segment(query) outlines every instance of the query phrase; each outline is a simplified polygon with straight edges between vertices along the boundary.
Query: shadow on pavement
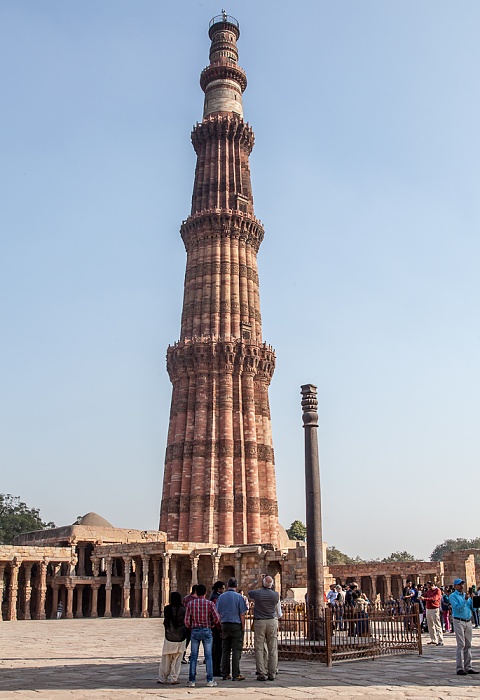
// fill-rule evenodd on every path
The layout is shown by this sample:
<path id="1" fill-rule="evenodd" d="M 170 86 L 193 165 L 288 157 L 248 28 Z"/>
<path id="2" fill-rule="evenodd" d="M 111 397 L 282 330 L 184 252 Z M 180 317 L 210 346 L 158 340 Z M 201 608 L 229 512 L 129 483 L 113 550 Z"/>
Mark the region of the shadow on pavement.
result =
<path id="1" fill-rule="evenodd" d="M 480 687 L 480 676 L 456 677 L 454 659 L 445 659 L 409 656 L 337 664 L 331 670 L 314 662 L 281 662 L 279 675 L 274 683 L 268 683 L 268 687 L 320 687 L 324 686 L 351 687 L 387 686 L 391 687 L 430 686 L 444 686 L 464 688 Z M 0 669 L 0 691 L 42 690 L 141 689 L 177 689 L 181 686 L 157 685 L 158 663 L 92 663 Z M 257 688 L 266 684 L 258 683 L 252 674 L 253 664 L 247 663 L 250 667 L 246 680 L 240 686 Z M 205 669 L 200 665 L 197 676 L 197 686 L 205 685 Z M 217 679 L 219 687 L 235 689 L 241 684 Z M 188 667 L 183 665 L 180 680 L 183 686 L 187 682 Z"/>

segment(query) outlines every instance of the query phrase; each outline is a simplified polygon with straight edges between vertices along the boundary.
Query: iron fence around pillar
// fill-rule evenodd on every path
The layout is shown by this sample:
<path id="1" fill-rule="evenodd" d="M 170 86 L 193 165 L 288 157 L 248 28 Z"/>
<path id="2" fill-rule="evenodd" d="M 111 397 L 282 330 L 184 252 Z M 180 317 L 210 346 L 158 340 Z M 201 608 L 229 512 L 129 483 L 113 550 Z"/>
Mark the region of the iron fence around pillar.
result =
<path id="1" fill-rule="evenodd" d="M 327 606 L 318 610 L 303 603 L 291 604 L 282 604 L 283 615 L 278 624 L 278 658 L 286 660 L 292 659 L 317 660 L 331 666 L 334 661 L 374 657 L 404 653 L 422 653 L 421 631 L 418 605 L 406 606 L 395 605 L 389 607 L 370 604 L 361 609 L 357 606 L 343 605 Z M 254 652 L 254 613 L 252 604 L 246 616 L 244 643 L 244 652 Z"/>

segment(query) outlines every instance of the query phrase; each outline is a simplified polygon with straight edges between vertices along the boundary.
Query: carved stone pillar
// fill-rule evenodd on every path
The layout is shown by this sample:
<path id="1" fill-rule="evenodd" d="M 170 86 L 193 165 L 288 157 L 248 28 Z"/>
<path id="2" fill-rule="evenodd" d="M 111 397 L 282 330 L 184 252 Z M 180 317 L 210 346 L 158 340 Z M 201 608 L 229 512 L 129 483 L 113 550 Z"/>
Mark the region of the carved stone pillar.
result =
<path id="1" fill-rule="evenodd" d="M 92 563 L 93 576 L 97 577 L 99 576 L 100 564 L 100 558 L 95 556 L 91 556 L 90 558 Z"/>
<path id="2" fill-rule="evenodd" d="M 385 578 L 385 594 L 387 599 L 392 593 L 391 579 L 391 575 L 390 574 L 386 574 L 384 578 Z"/>
<path id="3" fill-rule="evenodd" d="M 15 558 L 11 564 L 11 572 L 10 583 L 8 593 L 8 605 L 7 620 L 12 621 L 17 620 L 17 608 L 18 586 L 18 578 L 20 565 L 21 563 Z"/>
<path id="4" fill-rule="evenodd" d="M 148 611 L 149 573 L 149 567 L 150 557 L 145 555 L 146 556 L 142 556 L 142 604 L 141 617 L 145 618 L 149 617 Z"/>
<path id="5" fill-rule="evenodd" d="M 4 621 L 3 620 L 2 609 L 1 602 L 3 601 L 4 587 L 4 576 L 6 565 L 6 563 L 0 563 L 0 622 Z"/>
<path id="6" fill-rule="evenodd" d="M 37 594 L 37 607 L 36 620 L 42 620 L 46 619 L 45 607 L 47 586 L 46 582 L 47 568 L 47 563 L 43 561 L 39 563 L 39 582 Z"/>
<path id="7" fill-rule="evenodd" d="M 220 556 L 218 553 L 212 553 L 211 558 L 212 556 L 212 562 L 213 578 L 212 585 L 217 581 L 218 581 L 219 572 Z"/>
<path id="8" fill-rule="evenodd" d="M 91 618 L 98 618 L 98 593 L 100 586 L 100 582 L 93 582 L 92 585 L 91 611 Z"/>
<path id="9" fill-rule="evenodd" d="M 134 597 L 134 609 L 133 613 L 134 617 L 140 617 L 141 607 L 142 588 L 141 571 L 141 558 L 137 557 L 134 562 L 135 568 L 135 574 Z"/>
<path id="10" fill-rule="evenodd" d="M 178 559 L 172 556 L 171 563 L 170 561 L 171 579 L 171 590 L 173 591 L 177 591 L 178 584 L 177 581 L 178 563 Z"/>
<path id="11" fill-rule="evenodd" d="M 191 586 L 199 584 L 198 583 L 198 569 L 199 555 L 194 555 L 193 552 L 190 556 L 191 562 Z"/>
<path id="12" fill-rule="evenodd" d="M 50 619 L 56 619 L 57 615 L 58 600 L 59 594 L 59 589 L 57 584 L 53 579 L 52 581 L 52 606 Z"/>
<path id="13" fill-rule="evenodd" d="M 153 598 L 152 617 L 160 617 L 160 608 L 159 604 L 160 588 L 159 563 L 159 561 L 156 557 L 152 560 L 153 572 L 154 576 L 153 585 Z"/>
<path id="14" fill-rule="evenodd" d="M 85 560 L 86 546 L 83 544 L 77 546 L 78 560 L 78 576 L 85 576 Z"/>
<path id="15" fill-rule="evenodd" d="M 125 574 L 123 592 L 123 608 L 122 617 L 128 618 L 131 617 L 130 606 L 130 581 L 131 561 L 131 557 L 127 556 L 123 556 Z"/>
<path id="16" fill-rule="evenodd" d="M 241 580 L 242 576 L 242 556 L 241 552 L 236 552 L 235 557 L 235 577 L 237 580 L 238 586 L 241 590 L 242 588 L 242 584 Z"/>
<path id="17" fill-rule="evenodd" d="M 112 618 L 111 607 L 112 581 L 112 557 L 105 557 L 106 576 L 105 597 L 105 611 L 104 618 Z"/>
<path id="18" fill-rule="evenodd" d="M 23 603 L 24 609 L 24 620 L 30 620 L 31 618 L 30 608 L 31 600 L 32 587 L 31 586 L 31 574 L 33 563 L 31 562 L 24 563 L 25 582 Z"/>
<path id="19" fill-rule="evenodd" d="M 168 604 L 169 600 L 170 591 L 170 587 L 169 570 L 170 566 L 171 554 L 169 553 L 164 553 L 163 558 L 162 576 L 161 583 L 162 598 L 161 605 L 162 609 L 161 614 L 163 617 L 163 610 L 164 606 Z"/>
<path id="20" fill-rule="evenodd" d="M 66 611 L 66 616 L 65 614 L 66 619 L 73 619 L 73 594 L 74 584 L 70 582 L 66 583 L 67 596 Z"/>
<path id="21" fill-rule="evenodd" d="M 376 598 L 377 594 L 376 585 L 376 577 L 374 576 L 370 576 L 371 590 L 372 597 L 371 599 L 371 603 L 375 603 Z"/>
<path id="22" fill-rule="evenodd" d="M 77 603 L 75 615 L 75 618 L 83 618 L 83 609 L 82 611 L 83 603 L 83 592 L 84 586 L 81 584 L 77 584 L 76 588 L 77 592 Z"/>

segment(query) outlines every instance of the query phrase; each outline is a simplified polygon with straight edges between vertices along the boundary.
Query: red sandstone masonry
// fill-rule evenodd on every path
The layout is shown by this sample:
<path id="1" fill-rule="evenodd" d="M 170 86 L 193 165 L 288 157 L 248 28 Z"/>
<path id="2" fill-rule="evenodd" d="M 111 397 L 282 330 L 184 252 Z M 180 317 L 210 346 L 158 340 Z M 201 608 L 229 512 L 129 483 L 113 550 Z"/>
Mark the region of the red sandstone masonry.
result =
<path id="1" fill-rule="evenodd" d="M 202 73 L 201 84 L 205 92 L 204 120 L 193 129 L 192 141 L 197 157 L 191 213 L 181 228 L 187 259 L 180 341 L 167 350 L 167 368 L 173 385 L 171 414 L 166 454 L 160 526 L 172 541 L 214 542 L 225 545 L 278 541 L 278 517 L 268 391 L 275 364 L 274 351 L 262 341 L 257 253 L 264 234 L 262 225 L 254 216 L 249 160 L 254 141 L 253 130 L 243 119 L 241 96 L 246 86 L 246 74 L 236 65 L 238 29 L 229 23 L 221 22 L 209 30 L 212 41 L 209 67 Z"/>

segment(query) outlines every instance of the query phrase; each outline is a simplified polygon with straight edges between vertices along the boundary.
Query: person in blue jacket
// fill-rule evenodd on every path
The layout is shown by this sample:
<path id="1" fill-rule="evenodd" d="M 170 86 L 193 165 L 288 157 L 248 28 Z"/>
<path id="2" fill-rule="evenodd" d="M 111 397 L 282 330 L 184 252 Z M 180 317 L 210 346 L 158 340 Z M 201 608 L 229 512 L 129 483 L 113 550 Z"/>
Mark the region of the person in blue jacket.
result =
<path id="1" fill-rule="evenodd" d="M 464 586 L 465 582 L 460 578 L 456 578 L 453 583 L 455 590 L 449 595 L 449 600 L 452 610 L 452 616 L 454 620 L 454 629 L 456 637 L 456 669 L 457 675 L 478 674 L 480 673 L 472 668 L 472 654 L 471 650 L 472 642 L 472 621 L 473 607 L 471 598 L 467 598 L 464 592 Z"/>

